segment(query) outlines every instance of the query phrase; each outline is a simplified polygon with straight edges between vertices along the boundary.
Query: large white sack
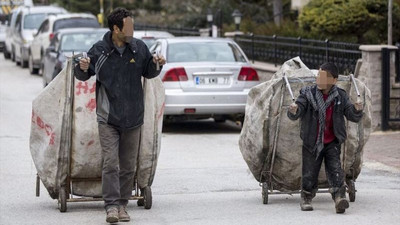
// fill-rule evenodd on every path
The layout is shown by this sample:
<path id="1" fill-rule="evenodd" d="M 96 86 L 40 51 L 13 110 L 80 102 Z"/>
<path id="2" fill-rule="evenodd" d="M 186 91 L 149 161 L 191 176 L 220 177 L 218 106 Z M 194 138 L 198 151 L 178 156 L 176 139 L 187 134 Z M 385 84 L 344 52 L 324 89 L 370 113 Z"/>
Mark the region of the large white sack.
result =
<path id="1" fill-rule="evenodd" d="M 68 112 L 72 120 L 69 124 L 69 133 L 70 139 L 68 139 L 67 148 L 60 148 L 60 143 L 57 147 L 44 143 L 46 137 L 43 132 L 33 126 L 31 132 L 31 150 L 34 161 L 40 177 L 52 197 L 57 198 L 60 185 L 64 183 L 69 170 L 69 177 L 72 184 L 72 194 L 92 197 L 101 196 L 101 148 L 98 133 L 98 127 L 96 118 L 96 106 L 95 93 L 96 85 L 95 76 L 86 81 L 73 80 L 73 90 L 69 90 L 73 97 L 71 104 L 64 112 Z M 144 81 L 145 107 L 144 125 L 141 128 L 141 140 L 137 173 L 139 175 L 137 179 L 142 181 L 143 186 L 151 185 L 154 175 L 161 144 L 161 135 L 163 112 L 164 98 L 164 89 L 161 81 L 159 77 Z M 67 86 L 71 86 L 71 82 L 67 82 L 72 76 L 68 69 L 60 73 L 38 97 L 34 100 L 33 111 L 37 115 L 41 117 L 50 112 L 51 116 L 46 116 L 52 125 L 53 123 L 62 124 L 67 124 L 62 115 L 64 109 L 59 106 L 53 107 L 52 101 L 61 103 L 65 102 L 67 91 L 60 92 L 60 90 L 66 90 Z M 64 158 L 69 157 L 70 161 L 66 160 L 58 161 L 59 156 L 53 152 L 56 147 Z M 61 136 L 61 127 L 55 133 L 55 137 Z M 52 171 L 59 170 L 58 175 Z M 67 68 L 73 66 L 69 64 Z M 152 160 L 148 163 L 146 160 Z M 63 168 L 61 171 L 59 167 Z"/>
<path id="2" fill-rule="evenodd" d="M 315 75 L 297 57 L 286 62 L 270 81 L 265 82 L 254 87 L 250 90 L 247 101 L 244 125 L 240 135 L 239 146 L 243 156 L 251 171 L 257 181 L 262 182 L 269 181 L 272 185 L 271 189 L 285 191 L 289 190 L 292 191 L 300 189 L 301 179 L 301 152 L 302 142 L 300 138 L 300 119 L 297 121 L 290 121 L 286 114 L 288 107 L 292 102 L 292 100 L 285 83 L 282 78 L 284 72 L 288 77 L 296 99 L 299 94 L 299 90 L 304 86 L 315 84 Z M 371 131 L 371 95 L 369 89 L 360 81 L 355 79 L 361 94 L 361 98 L 364 103 L 364 113 L 362 121 L 358 123 L 347 122 L 347 140 L 342 146 L 342 162 L 345 173 L 346 179 L 356 179 L 361 170 L 362 160 L 362 151 Z M 356 101 L 357 96 L 353 86 L 350 81 L 349 77 L 340 76 L 337 85 L 345 90 L 349 96 L 352 103 Z M 323 166 L 319 178 L 319 182 L 321 186 L 327 186 L 327 182 Z"/>
<path id="3" fill-rule="evenodd" d="M 137 179 L 139 187 L 142 188 L 152 185 L 157 165 L 158 159 L 160 153 L 162 130 L 163 116 L 165 104 L 165 91 L 161 79 L 158 77 L 153 79 L 144 79 L 143 83 L 145 104 L 144 124 L 141 130 L 141 141 L 138 161 L 137 174 Z"/>
<path id="4" fill-rule="evenodd" d="M 66 143 L 65 138 L 66 135 L 62 136 L 63 130 L 63 125 L 66 126 L 64 115 L 68 113 L 68 103 L 67 98 L 69 89 L 67 87 L 68 79 L 66 66 L 59 74 L 32 102 L 32 115 L 30 139 L 30 150 L 38 174 L 49 193 L 52 198 L 57 198 L 60 185 L 60 178 L 65 179 L 65 176 L 60 177 L 63 173 L 65 174 L 67 170 L 67 163 L 65 163 L 66 156 L 64 153 L 63 149 Z"/>

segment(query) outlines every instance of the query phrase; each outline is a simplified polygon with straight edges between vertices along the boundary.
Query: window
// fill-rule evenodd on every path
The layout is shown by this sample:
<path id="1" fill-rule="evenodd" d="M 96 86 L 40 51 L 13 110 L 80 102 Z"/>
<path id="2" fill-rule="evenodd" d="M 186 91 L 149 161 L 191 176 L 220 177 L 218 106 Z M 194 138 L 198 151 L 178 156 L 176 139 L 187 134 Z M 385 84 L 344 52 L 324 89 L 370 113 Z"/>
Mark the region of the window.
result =
<path id="1" fill-rule="evenodd" d="M 93 45 L 103 37 L 104 33 L 100 32 L 95 32 L 93 33 L 75 33 L 65 34 L 61 37 L 60 46 L 60 50 L 63 51 L 74 51 L 78 52 L 83 51 L 88 51 Z"/>
<path id="2" fill-rule="evenodd" d="M 22 12 L 21 12 L 17 15 L 15 23 L 15 29 L 16 27 L 19 31 L 21 28 L 21 24 Z"/>
<path id="3" fill-rule="evenodd" d="M 181 43 L 173 43 L 169 44 L 168 49 L 168 62 L 202 62 L 206 61 L 223 62 L 246 62 L 245 57 L 241 53 L 238 48 L 231 43 L 225 42 L 185 42 Z"/>
<path id="4" fill-rule="evenodd" d="M 41 33 L 45 33 L 48 32 L 49 28 L 49 22 L 47 19 L 46 21 L 42 23 L 42 28 Z"/>
<path id="5" fill-rule="evenodd" d="M 38 29 L 39 27 L 45 19 L 46 18 L 46 14 L 42 13 L 37 13 L 35 14 L 29 14 L 25 15 L 24 20 L 24 29 Z"/>
<path id="6" fill-rule="evenodd" d="M 72 28 L 85 27 L 96 28 L 100 27 L 100 26 L 96 19 L 92 18 L 69 18 L 67 19 L 58 20 L 54 23 L 53 28 L 54 32 L 64 28 Z"/>

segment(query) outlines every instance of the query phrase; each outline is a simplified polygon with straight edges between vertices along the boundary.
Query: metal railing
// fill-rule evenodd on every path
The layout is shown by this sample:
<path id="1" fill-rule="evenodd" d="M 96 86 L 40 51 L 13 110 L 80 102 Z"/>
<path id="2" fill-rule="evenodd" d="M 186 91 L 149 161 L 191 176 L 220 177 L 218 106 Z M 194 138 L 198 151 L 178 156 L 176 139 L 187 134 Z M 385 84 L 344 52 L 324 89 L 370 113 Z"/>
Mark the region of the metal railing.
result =
<path id="1" fill-rule="evenodd" d="M 381 52 L 382 54 L 382 117 L 381 124 L 382 122 L 381 128 L 383 131 L 390 130 L 391 126 L 390 122 L 400 122 L 400 97 L 396 96 L 392 96 L 393 92 L 392 88 L 393 88 L 392 82 L 398 82 L 400 79 L 400 69 L 399 71 L 400 63 L 400 49 L 394 49 L 382 48 Z M 392 81 L 390 72 L 392 59 L 391 61 L 390 57 L 390 53 L 394 51 L 395 55 L 395 79 Z"/>
<path id="2" fill-rule="evenodd" d="M 274 63 L 275 65 L 282 64 L 286 61 L 294 57 L 299 56 L 306 65 L 311 69 L 316 69 L 323 63 L 328 61 L 334 63 L 338 66 L 340 74 L 349 74 L 354 72 L 357 62 L 357 60 L 361 58 L 361 52 L 359 49 L 360 44 L 354 44 L 350 43 L 318 40 L 289 37 L 253 35 L 237 35 L 233 38 L 241 47 L 247 56 L 254 61 L 254 60 Z M 151 25 L 136 23 L 135 26 L 135 30 L 153 30 L 166 31 L 176 36 L 200 36 L 200 32 L 198 28 L 191 28 Z"/>
<path id="3" fill-rule="evenodd" d="M 323 63 L 328 61 L 334 63 L 338 66 L 340 74 L 348 74 L 353 73 L 358 59 L 361 58 L 361 52 L 359 49 L 360 44 L 353 44 L 349 43 L 317 40 L 288 37 L 272 36 L 250 35 L 236 35 L 234 39 L 241 47 L 245 52 L 247 56 L 253 60 L 269 62 L 273 62 L 275 65 L 282 64 L 286 61 L 294 57 L 299 56 L 306 65 L 311 69 L 316 69 Z"/>
<path id="4" fill-rule="evenodd" d="M 139 24 L 136 23 L 134 26 L 135 26 L 135 30 L 146 30 L 148 31 L 153 30 L 162 31 L 166 31 L 176 36 L 200 36 L 200 32 L 199 29 L 193 28 L 174 27 L 164 26 L 153 25 Z"/>

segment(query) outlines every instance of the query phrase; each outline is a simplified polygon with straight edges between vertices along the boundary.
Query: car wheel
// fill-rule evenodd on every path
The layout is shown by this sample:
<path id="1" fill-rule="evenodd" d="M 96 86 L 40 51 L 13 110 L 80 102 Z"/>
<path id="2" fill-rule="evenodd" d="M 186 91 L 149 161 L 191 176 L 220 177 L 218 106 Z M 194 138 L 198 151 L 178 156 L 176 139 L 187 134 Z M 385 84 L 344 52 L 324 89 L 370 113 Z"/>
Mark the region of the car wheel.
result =
<path id="1" fill-rule="evenodd" d="M 31 53 L 29 56 L 29 61 L 28 65 L 29 63 L 28 67 L 29 65 L 29 70 L 31 74 L 38 74 L 39 69 L 35 68 L 34 69 L 33 61 L 33 57 Z"/>
<path id="2" fill-rule="evenodd" d="M 11 57 L 11 53 L 6 50 L 6 48 L 4 48 L 4 53 L 3 51 L 4 55 L 5 60 L 6 59 L 10 59 Z"/>
<path id="3" fill-rule="evenodd" d="M 12 62 L 15 62 L 15 51 L 13 47 L 12 46 L 11 54 L 11 58 Z"/>
<path id="4" fill-rule="evenodd" d="M 22 68 L 27 68 L 28 66 L 28 61 L 25 61 L 23 58 L 23 54 L 21 49 L 20 62 L 20 64 Z"/>

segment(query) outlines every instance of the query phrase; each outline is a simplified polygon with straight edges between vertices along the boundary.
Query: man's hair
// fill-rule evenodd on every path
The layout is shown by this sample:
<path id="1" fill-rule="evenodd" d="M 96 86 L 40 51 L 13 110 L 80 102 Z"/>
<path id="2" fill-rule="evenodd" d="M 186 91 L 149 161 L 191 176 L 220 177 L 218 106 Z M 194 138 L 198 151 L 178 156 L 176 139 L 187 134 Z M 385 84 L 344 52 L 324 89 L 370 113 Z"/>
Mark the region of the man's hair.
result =
<path id="1" fill-rule="evenodd" d="M 339 78 L 338 77 L 339 74 L 338 69 L 334 63 L 329 62 L 322 64 L 320 67 L 320 69 L 328 72 L 335 78 Z"/>
<path id="2" fill-rule="evenodd" d="M 110 30 L 113 31 L 113 26 L 116 25 L 121 31 L 123 27 L 123 19 L 127 17 L 133 17 L 131 12 L 128 10 L 124 8 L 118 7 L 109 14 L 107 18 L 108 24 Z"/>

